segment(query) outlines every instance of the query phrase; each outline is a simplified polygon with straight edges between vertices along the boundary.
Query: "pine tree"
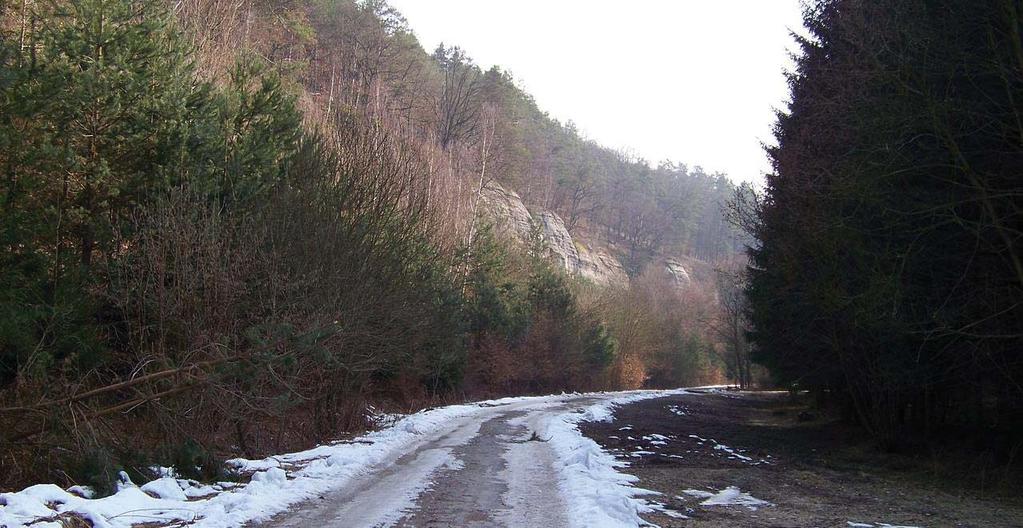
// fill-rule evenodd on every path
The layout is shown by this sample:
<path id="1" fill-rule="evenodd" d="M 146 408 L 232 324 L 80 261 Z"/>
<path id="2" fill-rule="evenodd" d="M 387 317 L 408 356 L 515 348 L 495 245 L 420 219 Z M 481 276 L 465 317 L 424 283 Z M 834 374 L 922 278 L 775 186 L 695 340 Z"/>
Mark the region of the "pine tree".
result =
<path id="1" fill-rule="evenodd" d="M 1020 398 L 1023 285 L 1019 253 L 1021 147 L 1017 103 L 1023 95 L 1023 73 L 1018 44 L 1023 28 L 1018 12 L 1008 2 L 924 1 L 866 3 L 832 0 L 815 3 L 806 15 L 811 38 L 800 41 L 804 51 L 791 78 L 792 105 L 776 124 L 778 147 L 770 151 L 774 164 L 757 233 L 760 245 L 750 253 L 754 264 L 748 291 L 760 359 L 784 380 L 838 397 L 859 420 L 886 441 L 902 443 L 911 432 L 951 421 L 980 423 L 993 413 L 984 409 L 978 393 L 1010 410 Z M 1001 412 L 1001 423 L 1018 423 L 1020 413 Z"/>
<path id="2" fill-rule="evenodd" d="M 172 169 L 183 154 L 195 94 L 199 91 L 185 54 L 162 11 L 151 3 L 120 0 L 78 0 L 45 6 L 51 11 L 33 13 L 40 26 L 25 36 L 29 43 L 15 50 L 4 41 L 2 78 L 5 84 L 0 139 L 0 159 L 5 171 L 2 200 L 2 254 L 4 292 L 0 301 L 0 313 L 7 314 L 0 335 L 0 358 L 4 380 L 18 373 L 39 372 L 65 358 L 94 362 L 102 346 L 91 291 L 100 279 L 93 268 L 96 255 L 106 257 L 116 251 L 117 230 L 133 209 L 182 176 Z"/>
<path id="3" fill-rule="evenodd" d="M 183 177 L 174 169 L 185 148 L 194 94 L 200 92 L 184 50 L 174 35 L 166 15 L 153 3 L 122 0 L 74 0 L 47 18 L 41 32 L 43 58 L 37 81 L 48 88 L 54 100 L 44 113 L 33 117 L 54 131 L 46 147 L 53 149 L 55 165 L 47 170 L 58 175 L 50 189 L 51 203 L 62 203 L 66 209 L 61 212 L 68 224 L 58 238 L 58 243 L 75 247 L 82 265 L 89 266 L 96 256 L 109 253 L 115 226 L 136 206 Z"/>

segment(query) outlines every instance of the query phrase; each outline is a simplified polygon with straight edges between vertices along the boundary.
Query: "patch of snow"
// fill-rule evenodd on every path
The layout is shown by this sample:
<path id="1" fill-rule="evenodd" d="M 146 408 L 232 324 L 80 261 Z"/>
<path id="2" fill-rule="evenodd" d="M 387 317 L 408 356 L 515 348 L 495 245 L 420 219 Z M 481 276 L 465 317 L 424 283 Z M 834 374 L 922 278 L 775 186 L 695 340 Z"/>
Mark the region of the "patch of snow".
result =
<path id="1" fill-rule="evenodd" d="M 663 514 L 669 517 L 679 519 L 686 519 L 690 517 L 676 510 L 670 508 L 663 504 L 652 501 L 648 503 L 652 509 L 659 513 Z"/>
<path id="2" fill-rule="evenodd" d="M 124 471 L 120 471 L 118 474 L 118 478 L 116 484 L 116 490 L 120 491 L 124 489 L 134 488 L 137 487 L 131 480 L 128 474 Z"/>
<path id="3" fill-rule="evenodd" d="M 155 466 L 150 466 L 148 470 L 158 478 L 163 477 L 178 477 L 177 473 L 175 469 L 171 467 Z"/>
<path id="4" fill-rule="evenodd" d="M 90 499 L 94 497 L 95 493 L 93 489 L 89 487 L 85 486 L 76 485 L 71 487 L 67 489 L 67 492 L 76 495 L 80 497 Z"/>
<path id="5" fill-rule="evenodd" d="M 549 443 L 557 455 L 555 465 L 561 476 L 559 484 L 568 505 L 570 523 L 574 526 L 592 528 L 631 527 L 648 526 L 639 514 L 654 512 L 654 508 L 639 496 L 655 494 L 653 492 L 635 487 L 636 477 L 615 471 L 626 464 L 600 448 L 599 444 L 581 434 L 576 424 L 587 421 L 611 421 L 616 406 L 647 399 L 688 393 L 682 389 L 671 391 L 638 391 L 619 397 L 604 400 L 588 407 L 581 413 L 566 413 L 548 421 L 541 435 L 550 439 Z M 632 426 L 625 426 L 619 430 L 630 430 Z"/>
<path id="6" fill-rule="evenodd" d="M 653 446 L 662 446 L 667 445 L 668 437 L 658 434 L 652 434 L 641 437 L 642 439 L 648 442 Z"/>
<path id="7" fill-rule="evenodd" d="M 757 509 L 764 506 L 772 506 L 772 503 L 756 498 L 734 486 L 729 486 L 717 493 L 713 493 L 701 490 L 684 490 L 683 492 L 694 497 L 705 499 L 700 504 L 703 506 L 743 506 L 753 510 Z"/>
<path id="8" fill-rule="evenodd" d="M 381 428 L 393 425 L 406 415 L 395 413 L 387 413 L 379 411 L 375 407 L 368 405 L 366 409 L 369 415 L 368 417 L 371 423 L 376 427 Z"/>
<path id="9" fill-rule="evenodd" d="M 715 495 L 715 493 L 702 490 L 691 489 L 683 490 L 683 493 L 698 498 L 707 498 L 711 497 Z"/>
<path id="10" fill-rule="evenodd" d="M 723 451 L 730 455 L 731 458 L 739 459 L 745 462 L 752 462 L 753 458 L 740 454 L 733 449 L 726 445 L 722 444 L 716 444 L 713 449 Z"/>
<path id="11" fill-rule="evenodd" d="M 98 499 L 86 499 L 72 494 L 51 483 L 29 487 L 17 493 L 0 494 L 4 506 L 0 511 L 0 525 L 13 528 L 30 524 L 36 519 L 53 517 L 58 514 L 73 512 L 89 520 L 98 528 L 124 526 L 151 521 L 163 522 L 176 521 L 190 522 L 196 518 L 199 505 L 190 505 L 183 501 L 155 498 L 147 494 L 139 488 L 125 485 L 121 490 L 110 496 Z"/>
<path id="12" fill-rule="evenodd" d="M 163 477 L 144 484 L 140 489 L 148 494 L 157 498 L 183 501 L 189 499 L 175 478 L 168 477 Z"/>
<path id="13" fill-rule="evenodd" d="M 507 420 L 507 425 L 518 430 L 518 434 L 512 437 L 501 456 L 505 463 L 498 478 L 507 484 L 507 489 L 502 496 L 502 501 L 508 508 L 496 511 L 496 520 L 503 526 L 568 526 L 567 507 L 562 493 L 552 493 L 551 485 L 557 483 L 559 478 L 554 461 L 556 455 L 547 442 L 536 442 L 528 440 L 536 431 L 548 430 L 548 422 L 551 418 L 551 412 L 537 411 Z"/>
<path id="14" fill-rule="evenodd" d="M 364 496 L 363 500 L 351 502 L 333 512 L 346 528 L 374 528 L 394 526 L 414 509 L 417 497 L 435 484 L 431 476 L 442 470 L 458 470 L 464 465 L 454 457 L 452 448 L 438 448 L 421 451 L 403 467 L 403 471 L 390 473 L 362 492 Z M 477 428 L 473 430 L 460 429 L 458 434 L 467 441 L 478 434 Z M 306 522 L 289 525 L 292 526 L 319 526 Z M 461 439 L 452 438 L 453 443 Z"/>
<path id="15" fill-rule="evenodd" d="M 178 482 L 187 498 L 191 499 L 208 497 L 221 492 L 226 488 L 229 488 L 241 486 L 241 484 L 231 483 L 220 483 L 216 485 L 205 485 L 193 480 L 179 480 Z"/>
<path id="16" fill-rule="evenodd" d="M 729 457 L 727 458 L 738 460 L 744 463 L 752 465 L 771 464 L 766 459 L 755 460 L 751 457 L 741 454 L 747 450 L 741 449 L 737 450 L 720 443 L 713 439 L 706 439 L 693 434 L 687 436 L 695 440 L 700 444 L 709 443 L 715 444 L 713 448 L 716 451 L 721 451 Z M 766 456 L 770 459 L 770 454 Z"/>
<path id="17" fill-rule="evenodd" d="M 688 410 L 684 407 L 676 405 L 668 405 L 667 408 L 670 412 L 678 416 L 685 416 L 688 414 Z"/>

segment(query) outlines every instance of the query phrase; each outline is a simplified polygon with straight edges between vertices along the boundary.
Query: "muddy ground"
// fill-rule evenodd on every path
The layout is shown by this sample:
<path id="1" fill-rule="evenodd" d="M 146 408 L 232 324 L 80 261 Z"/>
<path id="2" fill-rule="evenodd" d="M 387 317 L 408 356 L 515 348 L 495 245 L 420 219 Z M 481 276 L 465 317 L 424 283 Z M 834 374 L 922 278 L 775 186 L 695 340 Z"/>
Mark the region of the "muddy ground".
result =
<path id="1" fill-rule="evenodd" d="M 1023 527 L 1023 499 L 1005 490 L 980 490 L 974 483 L 958 485 L 954 479 L 929 477 L 927 455 L 893 455 L 878 451 L 862 432 L 834 420 L 805 414 L 809 406 L 782 393 L 719 392 L 654 399 L 624 406 L 616 410 L 614 422 L 582 424 L 582 432 L 630 465 L 622 470 L 640 478 L 636 486 L 661 493 L 650 498 L 670 511 L 645 516 L 660 527 L 839 527 L 863 526 L 970 527 Z M 688 494 L 684 490 L 715 492 L 732 485 L 770 506 L 701 506 L 704 499 Z"/>

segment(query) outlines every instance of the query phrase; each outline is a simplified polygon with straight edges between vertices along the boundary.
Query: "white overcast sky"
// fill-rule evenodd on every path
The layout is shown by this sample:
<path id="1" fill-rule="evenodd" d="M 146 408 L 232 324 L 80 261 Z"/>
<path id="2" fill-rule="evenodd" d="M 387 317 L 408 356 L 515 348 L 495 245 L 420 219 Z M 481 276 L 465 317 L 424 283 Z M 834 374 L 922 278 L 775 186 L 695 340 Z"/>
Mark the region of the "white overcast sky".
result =
<path id="1" fill-rule="evenodd" d="M 461 46 L 482 68 L 497 65 L 511 72 L 543 109 L 563 122 L 572 120 L 584 135 L 607 146 L 631 151 L 653 163 L 667 159 L 726 173 L 735 181 L 761 181 L 769 166 L 760 142 L 770 142 L 774 108 L 783 108 L 788 95 L 783 72 L 790 67 L 789 51 L 795 48 L 788 31 L 801 29 L 800 0 L 390 0 L 390 4 L 403 13 L 425 49 L 431 53 L 438 43 Z"/>

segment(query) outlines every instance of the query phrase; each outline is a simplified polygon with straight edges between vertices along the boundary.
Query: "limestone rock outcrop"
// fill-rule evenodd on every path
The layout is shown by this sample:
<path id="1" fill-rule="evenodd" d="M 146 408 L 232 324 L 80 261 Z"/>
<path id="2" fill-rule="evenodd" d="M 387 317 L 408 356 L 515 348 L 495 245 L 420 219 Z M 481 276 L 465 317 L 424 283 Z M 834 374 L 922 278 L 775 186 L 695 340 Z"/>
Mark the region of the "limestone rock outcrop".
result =
<path id="1" fill-rule="evenodd" d="M 598 249 L 592 249 L 580 242 L 575 241 L 567 229 L 563 221 L 555 212 L 545 212 L 540 215 L 543 231 L 544 239 L 550 251 L 563 265 L 569 272 L 579 275 L 598 284 L 621 284 L 627 282 L 628 278 L 622 265 L 614 256 L 605 251 Z"/>
<path id="2" fill-rule="evenodd" d="M 522 240 L 528 240 L 532 226 L 532 216 L 517 193 L 502 186 L 495 182 L 490 182 L 483 188 L 482 199 L 483 209 L 488 213 L 496 231 L 501 234 Z"/>
<path id="3" fill-rule="evenodd" d="M 489 214 L 496 230 L 499 234 L 512 237 L 524 242 L 528 241 L 534 221 L 540 225 L 545 243 L 553 258 L 558 262 L 570 273 L 578 275 L 598 284 L 606 285 L 627 283 L 628 278 L 623 266 L 617 258 L 604 249 L 591 247 L 572 237 L 562 219 L 555 213 L 546 210 L 534 215 L 525 206 L 518 194 L 491 181 L 484 189 L 482 200 L 485 209 Z"/>
<path id="4" fill-rule="evenodd" d="M 690 275 L 681 262 L 673 258 L 669 258 L 665 260 L 664 267 L 665 273 L 675 284 L 678 288 L 683 288 L 689 285 L 692 281 Z"/>

